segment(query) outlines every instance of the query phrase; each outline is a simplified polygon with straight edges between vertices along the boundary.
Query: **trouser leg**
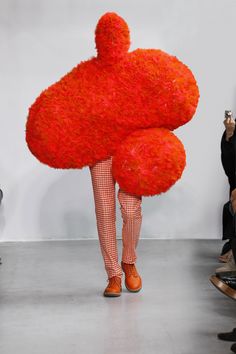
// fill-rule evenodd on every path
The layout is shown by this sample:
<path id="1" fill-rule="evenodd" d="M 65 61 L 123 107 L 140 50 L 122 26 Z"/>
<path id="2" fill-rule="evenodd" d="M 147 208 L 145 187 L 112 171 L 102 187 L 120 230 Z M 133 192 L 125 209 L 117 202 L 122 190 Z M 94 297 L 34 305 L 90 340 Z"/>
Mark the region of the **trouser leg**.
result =
<path id="1" fill-rule="evenodd" d="M 112 167 L 112 157 L 105 160 L 101 161 L 90 167 L 91 178 L 93 187 L 94 199 L 98 233 L 100 246 L 104 261 L 106 271 L 109 278 L 113 276 L 122 276 L 122 269 L 118 262 L 118 253 L 116 235 L 116 204 L 115 185 L 116 181 L 113 179 L 111 167 Z"/>
<path id="2" fill-rule="evenodd" d="M 139 239 L 142 220 L 142 209 L 141 211 L 142 196 L 138 196 L 129 194 L 120 189 L 119 188 L 118 194 L 118 198 L 120 205 L 121 213 L 123 221 L 122 234 L 122 245 L 123 243 L 122 252 L 122 261 L 130 264 L 135 263 L 137 258 L 136 251 Z"/>

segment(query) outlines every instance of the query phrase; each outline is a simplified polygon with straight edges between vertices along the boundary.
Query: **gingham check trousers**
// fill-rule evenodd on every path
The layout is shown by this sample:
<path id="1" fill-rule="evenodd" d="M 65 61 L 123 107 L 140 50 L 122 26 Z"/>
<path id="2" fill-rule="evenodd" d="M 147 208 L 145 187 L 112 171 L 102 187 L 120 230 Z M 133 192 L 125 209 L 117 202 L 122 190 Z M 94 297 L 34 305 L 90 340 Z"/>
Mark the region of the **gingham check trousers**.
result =
<path id="1" fill-rule="evenodd" d="M 116 181 L 112 175 L 112 156 L 107 159 L 98 162 L 92 166 L 89 166 L 90 170 L 93 189 L 97 228 L 101 252 L 103 257 L 108 279 L 113 276 L 117 276 L 122 277 L 122 268 L 118 261 L 118 253 L 116 235 L 116 191 L 115 187 Z M 141 209 L 142 197 L 127 193 L 119 188 L 118 193 L 118 198 L 120 205 L 121 215 L 123 220 L 122 233 L 122 261 L 130 264 L 135 263 L 137 258 L 136 251 L 140 234 L 142 219 L 142 211 Z"/>

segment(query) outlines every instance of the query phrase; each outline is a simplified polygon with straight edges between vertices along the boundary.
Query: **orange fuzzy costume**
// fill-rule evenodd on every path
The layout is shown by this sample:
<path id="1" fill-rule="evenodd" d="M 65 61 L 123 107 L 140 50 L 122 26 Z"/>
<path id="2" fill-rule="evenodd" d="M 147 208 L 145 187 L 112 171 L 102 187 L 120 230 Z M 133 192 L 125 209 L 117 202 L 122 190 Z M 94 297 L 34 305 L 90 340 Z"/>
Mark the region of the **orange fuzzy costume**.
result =
<path id="1" fill-rule="evenodd" d="M 152 196 L 166 191 L 181 177 L 186 161 L 184 148 L 182 144 L 172 131 L 190 120 L 195 113 L 199 97 L 199 91 L 194 77 L 190 69 L 176 58 L 160 50 L 152 49 L 137 49 L 128 53 L 130 42 L 129 29 L 126 22 L 115 13 L 106 13 L 100 19 L 96 27 L 95 36 L 97 56 L 79 64 L 57 82 L 53 84 L 43 91 L 30 108 L 26 126 L 26 140 L 30 150 L 38 160 L 52 167 L 65 169 L 76 168 L 80 169 L 86 166 L 90 166 L 113 155 L 112 173 L 121 188 L 128 193 L 145 196 Z"/>

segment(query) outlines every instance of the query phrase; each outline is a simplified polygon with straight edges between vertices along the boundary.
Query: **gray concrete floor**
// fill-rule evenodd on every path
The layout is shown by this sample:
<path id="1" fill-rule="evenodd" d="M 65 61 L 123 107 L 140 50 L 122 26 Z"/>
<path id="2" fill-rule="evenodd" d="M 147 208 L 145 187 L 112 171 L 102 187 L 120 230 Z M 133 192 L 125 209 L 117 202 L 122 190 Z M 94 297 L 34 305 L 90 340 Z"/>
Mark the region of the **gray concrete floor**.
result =
<path id="1" fill-rule="evenodd" d="M 228 331 L 236 326 L 235 302 L 217 291 L 209 282 L 208 278 L 219 264 L 217 258 L 223 242 L 214 240 L 140 240 L 137 251 L 138 255 L 137 267 L 142 277 L 143 287 L 139 293 L 129 293 L 123 284 L 123 294 L 117 298 L 104 298 L 102 294 L 107 282 L 98 240 L 81 240 L 77 241 L 68 241 L 21 243 L 1 243 L 0 252 L 3 263 L 0 268 L 0 354 L 152 354 L 216 354 L 231 353 L 230 349 L 231 343 L 219 341 L 216 336 L 217 332 Z M 118 240 L 119 254 L 121 256 L 121 240 Z"/>

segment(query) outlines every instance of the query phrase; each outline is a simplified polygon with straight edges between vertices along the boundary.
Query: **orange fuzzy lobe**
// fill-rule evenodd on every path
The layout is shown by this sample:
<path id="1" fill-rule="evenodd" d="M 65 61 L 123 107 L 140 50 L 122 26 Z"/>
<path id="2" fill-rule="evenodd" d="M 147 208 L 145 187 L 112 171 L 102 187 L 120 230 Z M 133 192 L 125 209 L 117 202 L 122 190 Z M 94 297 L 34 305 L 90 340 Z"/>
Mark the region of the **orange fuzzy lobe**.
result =
<path id="1" fill-rule="evenodd" d="M 127 55 L 128 50 L 130 46 L 130 39 L 129 30 L 128 26 L 124 20 L 115 13 L 107 13 L 101 17 L 96 27 L 95 34 L 95 38 L 96 46 L 98 53 L 98 58 L 102 60 L 116 59 L 120 59 Z"/>
<path id="2" fill-rule="evenodd" d="M 199 93 L 196 81 L 190 69 L 175 57 L 157 49 L 137 49 L 129 53 L 130 35 L 128 25 L 120 16 L 111 12 L 103 15 L 98 22 L 95 32 L 95 39 L 97 51 L 97 56 L 80 63 L 58 81 L 43 91 L 31 106 L 26 124 L 26 139 L 29 149 L 38 160 L 51 167 L 67 169 L 72 168 L 81 168 L 91 165 L 113 155 L 113 174 L 121 187 L 128 192 L 138 195 L 155 195 L 166 191 L 181 177 L 185 164 L 185 155 L 183 146 L 171 131 L 190 121 L 196 110 L 199 98 Z M 140 136 L 143 141 L 140 146 Z"/>
<path id="3" fill-rule="evenodd" d="M 183 145 L 177 137 L 171 132 L 164 128 L 152 128 L 148 129 L 138 130 L 131 134 L 125 139 L 117 150 L 112 162 L 112 172 L 114 177 L 119 183 L 120 188 L 125 189 L 128 193 L 146 196 L 150 196 L 167 191 L 181 176 L 186 163 L 185 152 Z"/>

